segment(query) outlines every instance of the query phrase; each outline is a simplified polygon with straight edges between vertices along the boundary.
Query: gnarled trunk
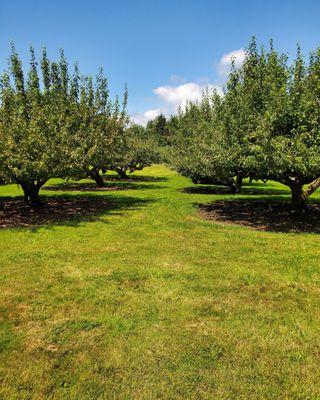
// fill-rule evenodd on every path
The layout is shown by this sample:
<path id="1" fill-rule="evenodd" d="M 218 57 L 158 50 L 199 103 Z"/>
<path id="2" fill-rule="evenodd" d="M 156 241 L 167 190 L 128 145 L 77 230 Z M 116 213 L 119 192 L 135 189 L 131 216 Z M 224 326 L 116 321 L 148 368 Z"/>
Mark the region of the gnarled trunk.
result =
<path id="1" fill-rule="evenodd" d="M 291 190 L 292 197 L 291 198 L 291 202 L 292 206 L 296 209 L 302 209 L 306 207 L 308 198 L 320 187 L 320 177 L 318 178 L 317 178 L 313 181 L 304 189 L 302 184 L 296 181 L 292 181 L 289 185 Z"/>
<path id="2" fill-rule="evenodd" d="M 95 181 L 98 187 L 104 187 L 105 185 L 105 183 L 102 177 L 99 172 L 99 169 L 97 168 L 92 168 L 89 173 L 91 178 Z"/>
<path id="3" fill-rule="evenodd" d="M 32 206 L 38 206 L 42 204 L 39 196 L 39 192 L 42 185 L 33 183 L 28 183 L 22 182 L 20 184 L 23 190 L 24 194 L 24 199 L 26 203 L 31 205 Z"/>
<path id="4" fill-rule="evenodd" d="M 303 191 L 302 184 L 301 186 L 293 185 L 291 187 L 290 185 L 291 193 L 291 205 L 296 209 L 302 209 L 306 207 L 306 200 L 307 200 Z"/>

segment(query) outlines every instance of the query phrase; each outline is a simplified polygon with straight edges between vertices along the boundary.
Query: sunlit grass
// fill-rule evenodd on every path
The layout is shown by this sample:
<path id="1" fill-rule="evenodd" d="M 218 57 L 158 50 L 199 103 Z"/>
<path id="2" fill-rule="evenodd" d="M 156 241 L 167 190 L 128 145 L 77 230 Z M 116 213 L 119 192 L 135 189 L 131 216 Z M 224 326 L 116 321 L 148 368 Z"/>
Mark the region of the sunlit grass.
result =
<path id="1" fill-rule="evenodd" d="M 7 399 L 294 399 L 320 399 L 319 370 L 320 344 L 320 293 L 319 236 L 315 234 L 257 232 L 245 227 L 218 224 L 200 219 L 195 205 L 233 196 L 204 194 L 183 190 L 194 186 L 189 181 L 163 166 L 156 166 L 135 174 L 159 178 L 154 181 L 134 180 L 120 191 L 94 192 L 41 191 L 44 196 L 102 196 L 123 205 L 103 213 L 96 221 L 77 220 L 32 229 L 22 228 L 0 230 L 0 398 Z M 290 198 L 286 187 L 270 182 L 266 185 L 254 184 L 257 194 L 236 197 L 266 197 L 269 190 L 277 190 L 279 199 Z M 23 195 L 16 185 L 0 186 L 0 196 Z M 51 180 L 50 185 L 59 184 L 60 180 Z"/>

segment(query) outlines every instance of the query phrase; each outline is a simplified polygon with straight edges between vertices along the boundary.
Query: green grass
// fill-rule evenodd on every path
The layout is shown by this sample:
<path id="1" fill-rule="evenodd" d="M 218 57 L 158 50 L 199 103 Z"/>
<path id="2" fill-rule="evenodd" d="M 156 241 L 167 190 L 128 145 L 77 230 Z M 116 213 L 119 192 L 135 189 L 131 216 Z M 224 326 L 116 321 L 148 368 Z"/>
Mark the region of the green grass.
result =
<path id="1" fill-rule="evenodd" d="M 162 166 L 156 166 L 135 174 L 159 177 L 158 181 L 132 182 L 129 190 L 90 194 L 117 200 L 119 206 L 109 210 L 94 221 L 79 220 L 31 229 L 25 228 L 0 230 L 0 399 L 184 399 L 320 399 L 320 257 L 319 234 L 257 232 L 245 227 L 217 224 L 199 218 L 195 204 L 230 197 L 183 192 L 183 188 L 193 186 L 190 181 Z M 0 187 L 0 196 L 22 195 L 15 185 Z M 270 182 L 265 188 L 279 190 L 279 198 L 286 198 L 289 194 L 284 187 Z M 84 192 L 70 192 L 69 196 L 89 196 Z M 65 193 L 48 191 L 45 195 L 62 195 Z M 265 194 L 263 186 L 257 186 L 263 198 Z M 60 182 L 54 179 L 50 185 Z"/>

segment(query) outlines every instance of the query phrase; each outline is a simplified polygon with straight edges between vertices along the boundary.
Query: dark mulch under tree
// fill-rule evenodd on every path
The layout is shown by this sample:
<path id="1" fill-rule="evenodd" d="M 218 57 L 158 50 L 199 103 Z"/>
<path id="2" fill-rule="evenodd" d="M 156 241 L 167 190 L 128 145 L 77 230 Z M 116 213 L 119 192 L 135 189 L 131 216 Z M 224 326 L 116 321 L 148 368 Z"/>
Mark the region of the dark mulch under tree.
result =
<path id="1" fill-rule="evenodd" d="M 310 205 L 305 209 L 301 211 L 297 211 L 293 210 L 289 203 L 283 202 L 274 203 L 258 201 L 218 201 L 213 203 L 200 206 L 200 214 L 203 218 L 219 222 L 248 226 L 256 230 L 264 231 L 285 232 L 309 232 L 320 233 L 320 204 L 314 204 Z"/>
<path id="2" fill-rule="evenodd" d="M 35 227 L 43 225 L 60 224 L 58 223 L 70 224 L 74 224 L 82 220 L 89 220 L 94 221 L 101 220 L 101 216 L 113 210 L 120 210 L 134 207 L 143 202 L 138 199 L 129 197 L 108 199 L 101 196 L 94 196 L 82 197 L 78 196 L 66 197 L 46 197 L 41 205 L 36 207 L 32 207 L 26 204 L 22 198 L 7 198 L 0 202 L 0 228 L 25 227 Z"/>
<path id="3" fill-rule="evenodd" d="M 203 185 L 201 186 L 195 186 L 189 187 L 182 189 L 182 192 L 190 194 L 201 194 L 218 195 L 235 194 L 230 187 L 224 186 Z M 291 193 L 287 190 L 272 189 L 263 184 L 252 184 L 247 187 L 242 187 L 242 188 L 238 195 L 266 195 L 270 196 L 271 195 L 289 194 Z"/>
<path id="4" fill-rule="evenodd" d="M 133 190 L 156 189 L 164 187 L 153 183 L 148 184 L 145 183 L 139 184 L 139 181 L 135 180 L 130 181 L 125 180 L 121 181 L 115 181 L 105 182 L 105 186 L 99 187 L 95 183 L 91 182 L 65 182 L 57 185 L 45 186 L 41 189 L 45 191 L 64 192 L 105 192 L 110 191 Z"/>
<path id="5" fill-rule="evenodd" d="M 92 183 L 70 183 L 66 182 L 68 183 L 64 183 L 57 185 L 49 186 L 45 186 L 44 185 L 43 190 L 50 191 L 85 191 L 87 192 L 92 191 L 90 192 L 99 191 L 111 191 L 124 190 L 128 189 L 124 186 L 108 185 L 100 187 L 96 185 L 98 184 Z"/>
<path id="6" fill-rule="evenodd" d="M 120 178 L 116 175 L 104 175 L 103 177 L 105 181 L 110 181 L 129 182 L 163 182 L 168 180 L 168 178 L 167 177 L 159 176 L 159 177 L 140 175 L 134 175 L 128 174 L 126 178 Z"/>

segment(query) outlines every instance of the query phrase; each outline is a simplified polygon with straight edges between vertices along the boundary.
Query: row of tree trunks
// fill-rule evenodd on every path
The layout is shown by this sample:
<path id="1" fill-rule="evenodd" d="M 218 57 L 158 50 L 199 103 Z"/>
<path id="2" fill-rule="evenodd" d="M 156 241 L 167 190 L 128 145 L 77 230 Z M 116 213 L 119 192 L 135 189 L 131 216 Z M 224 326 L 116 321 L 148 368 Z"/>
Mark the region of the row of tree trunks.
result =
<path id="1" fill-rule="evenodd" d="M 320 186 L 320 178 L 318 178 L 309 184 L 307 188 L 304 188 L 304 185 L 294 180 L 290 181 L 289 186 L 291 190 L 291 204 L 294 209 L 302 209 L 306 207 L 308 199 Z M 232 188 L 234 193 L 240 193 L 242 187 L 243 181 L 243 177 L 240 175 L 238 175 L 233 183 Z"/>
<path id="2" fill-rule="evenodd" d="M 306 206 L 308 198 L 320 187 L 320 178 L 316 178 L 305 190 L 302 184 L 297 181 L 292 181 L 288 184 L 291 190 L 291 203 L 293 208 L 298 209 L 302 209 Z M 24 182 L 19 182 L 22 188 L 24 193 L 24 199 L 26 203 L 36 207 L 42 203 L 39 196 L 39 192 L 44 183 Z M 90 176 L 96 183 L 98 187 L 104 187 L 105 183 L 100 173 L 99 169 L 95 168 L 90 170 Z M 232 184 L 232 189 L 234 193 L 240 193 L 243 182 L 243 177 L 240 175 L 238 175 L 235 180 Z M 127 177 L 125 170 L 121 169 L 117 169 L 118 176 L 123 179 Z"/>
<path id="3" fill-rule="evenodd" d="M 90 177 L 95 181 L 98 187 L 104 187 L 105 185 L 105 183 L 102 176 L 100 174 L 100 170 L 97 168 L 92 168 L 89 173 Z M 118 176 L 120 179 L 124 179 L 127 178 L 126 170 L 124 169 L 119 168 L 114 170 L 117 172 Z"/>
<path id="4" fill-rule="evenodd" d="M 290 181 L 289 186 L 291 190 L 291 204 L 294 209 L 302 209 L 306 207 L 308 199 L 314 192 L 316 190 L 320 187 L 320 178 L 318 178 L 311 182 L 307 188 L 304 188 L 304 185 L 294 180 Z M 242 187 L 243 181 L 243 177 L 240 175 L 238 175 L 232 185 L 232 189 L 234 193 L 240 193 Z"/>

